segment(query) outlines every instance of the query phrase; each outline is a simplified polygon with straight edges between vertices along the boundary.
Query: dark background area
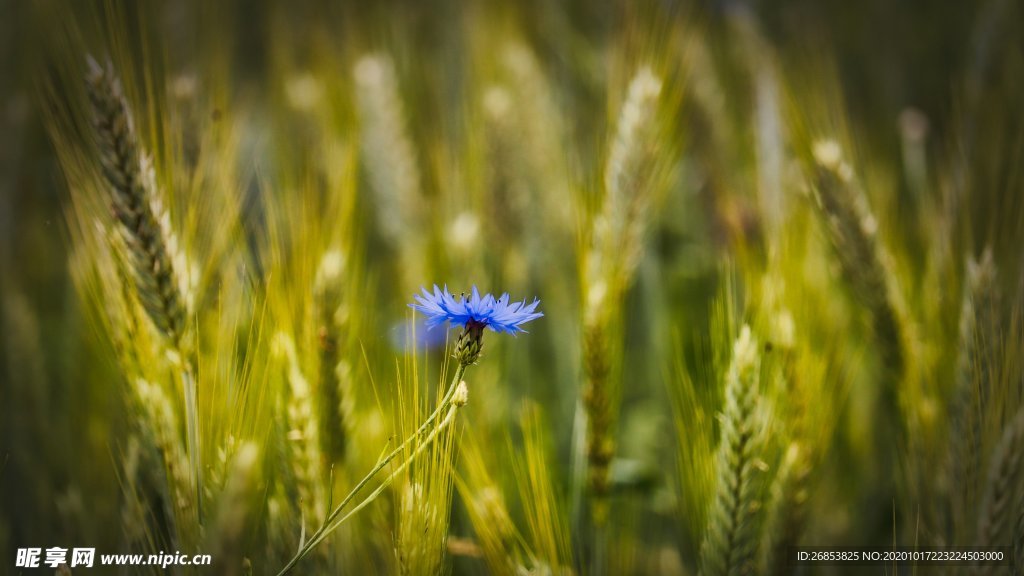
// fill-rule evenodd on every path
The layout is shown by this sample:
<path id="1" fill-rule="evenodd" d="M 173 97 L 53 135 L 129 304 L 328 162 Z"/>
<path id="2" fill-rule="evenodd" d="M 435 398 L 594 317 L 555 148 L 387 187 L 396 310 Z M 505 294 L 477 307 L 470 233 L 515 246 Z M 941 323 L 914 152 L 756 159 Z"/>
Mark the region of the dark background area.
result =
<path id="1" fill-rule="evenodd" d="M 64 207 L 69 194 L 36 105 L 36 78 L 47 73 L 37 56 L 49 30 L 28 1 L 0 0 L 0 227 L 0 566 L 3 573 L 18 545 L 113 541 L 114 535 L 94 533 L 102 521 L 75 524 L 74 518 L 117 519 L 117 480 L 114 466 L 96 465 L 116 459 L 104 430 L 91 429 L 85 414 L 117 421 L 122 400 L 96 396 L 78 383 L 96 378 L 116 378 L 116 368 L 93 362 L 78 298 L 68 276 L 68 246 Z M 901 157 L 900 114 L 912 107 L 927 120 L 926 146 L 935 162 L 963 165 L 982 200 L 973 203 L 970 216 L 977 245 L 1015 225 L 1016 214 L 1000 211 L 998 198 L 1010 187 L 1003 172 L 988 168 L 1004 161 L 1020 164 L 1024 114 L 1006 118 L 1007 103 L 1024 104 L 1024 11 L 1011 0 L 967 1 L 817 0 L 677 3 L 664 0 L 662 8 L 705 23 L 723 70 L 740 66 L 730 57 L 736 18 L 752 18 L 790 71 L 813 62 L 822 51 L 832 54 L 850 126 L 857 126 L 858 146 L 872 150 L 872 157 Z M 363 35 L 368 46 L 402 35 L 410 52 L 396 55 L 399 68 L 412 79 L 437 73 L 430 66 L 463 58 L 466 47 L 451 28 L 468 26 L 465 11 L 480 9 L 477 2 L 414 2 L 335 3 L 313 0 L 279 3 L 264 1 L 225 3 L 209 10 L 214 16 L 192 13 L 191 5 L 163 2 L 162 14 L 177 25 L 160 26 L 174 32 L 172 62 L 202 57 L 201 35 L 188 24 L 224 25 L 235 31 L 237 46 L 234 69 L 241 90 L 260 90 L 266 81 L 268 22 L 281 17 L 298 23 L 316 21 L 320 29 Z M 558 82 L 569 107 L 598 112 L 577 114 L 578 118 L 603 117 L 605 79 L 575 57 L 580 50 L 597 50 L 619 31 L 621 3 L 530 0 L 508 9 L 529 33 L 539 59 Z M 749 118 L 750 87 L 738 79 L 726 86 L 728 105 L 736 110 L 737 125 Z M 455 77 L 451 86 L 434 82 L 431 91 L 413 95 L 427 103 L 457 99 Z M 1003 145 L 985 147 L 1002 156 L 973 162 L 972 141 L 998 137 Z M 592 146 L 603 125 L 580 123 L 573 132 L 580 147 Z M 80 493 L 80 485 L 105 486 L 109 491 Z M 419 124 L 412 131 L 433 129 Z"/>

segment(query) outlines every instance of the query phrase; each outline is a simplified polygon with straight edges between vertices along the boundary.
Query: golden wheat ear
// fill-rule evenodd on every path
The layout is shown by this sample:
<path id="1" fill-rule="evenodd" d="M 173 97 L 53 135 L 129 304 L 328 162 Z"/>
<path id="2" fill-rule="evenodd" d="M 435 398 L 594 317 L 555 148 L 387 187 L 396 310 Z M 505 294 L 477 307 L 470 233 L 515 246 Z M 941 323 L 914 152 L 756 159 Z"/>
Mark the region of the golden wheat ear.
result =
<path id="1" fill-rule="evenodd" d="M 177 242 L 156 186 L 151 163 L 140 148 L 131 116 L 120 82 L 110 67 L 102 67 L 91 57 L 87 57 L 88 71 L 86 81 L 92 113 L 92 125 L 104 178 L 107 182 L 112 211 L 125 245 L 131 271 L 136 285 L 138 298 L 157 330 L 176 348 L 180 343 L 185 329 L 186 311 L 185 283 L 180 278 L 180 264 L 176 262 Z"/>

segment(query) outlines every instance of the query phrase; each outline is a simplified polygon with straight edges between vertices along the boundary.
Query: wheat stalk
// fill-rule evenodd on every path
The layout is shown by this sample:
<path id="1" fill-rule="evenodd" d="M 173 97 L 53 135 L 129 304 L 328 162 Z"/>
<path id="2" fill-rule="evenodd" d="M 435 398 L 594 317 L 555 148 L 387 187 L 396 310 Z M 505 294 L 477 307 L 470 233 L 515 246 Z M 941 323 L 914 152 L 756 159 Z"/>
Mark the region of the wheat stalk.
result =
<path id="1" fill-rule="evenodd" d="M 758 543 L 756 519 L 759 507 L 757 474 L 762 465 L 758 459 L 763 440 L 764 426 L 759 406 L 760 358 L 756 340 L 751 334 L 749 327 L 744 326 L 734 345 L 733 357 L 725 382 L 725 404 L 721 421 L 721 437 L 716 458 L 717 474 L 717 490 L 701 552 L 701 573 L 705 576 L 718 576 L 747 574 L 752 571 Z"/>
<path id="2" fill-rule="evenodd" d="M 459 409 L 465 406 L 468 401 L 468 388 L 461 378 L 465 365 L 460 365 L 456 372 L 454 380 L 460 383 L 452 385 L 433 413 L 424 422 L 419 429 L 391 453 L 381 459 L 377 464 L 349 493 L 329 514 L 318 530 L 313 533 L 296 554 L 277 575 L 281 576 L 290 573 L 297 565 L 305 557 L 335 530 L 372 502 L 400 475 L 452 424 Z M 342 515 L 348 504 L 352 502 L 367 484 L 391 463 L 393 459 L 408 448 L 414 448 L 374 490 L 347 513 Z"/>
<path id="3" fill-rule="evenodd" d="M 631 281 L 642 250 L 642 243 L 647 224 L 647 213 L 657 191 L 657 165 L 654 148 L 657 143 L 654 135 L 656 106 L 662 83 L 648 68 L 641 68 L 633 78 L 620 114 L 616 134 L 611 146 L 604 179 L 605 191 L 602 209 L 593 224 L 591 243 L 585 264 L 582 356 L 584 377 L 582 401 L 587 417 L 586 446 L 588 487 L 592 496 L 593 514 L 596 525 L 606 522 L 609 467 L 615 451 L 614 426 L 620 394 L 612 373 L 614 351 L 611 331 L 619 312 L 623 290 Z"/>
<path id="4" fill-rule="evenodd" d="M 444 562 L 444 553 L 447 547 L 453 484 L 452 480 L 455 434 L 449 431 L 433 442 L 415 467 L 408 468 L 403 488 L 399 492 L 398 503 L 401 508 L 395 538 L 395 550 L 401 574 L 433 574 L 443 570 Z M 413 456 L 420 450 L 417 446 L 408 456 Z M 418 418 L 418 411 L 413 410 L 413 417 Z M 406 424 L 416 425 L 414 421 L 406 420 Z"/>
<path id="5" fill-rule="evenodd" d="M 888 500 L 896 489 L 897 469 L 902 465 L 908 478 L 918 475 L 898 461 L 901 451 L 919 451 L 920 445 L 911 447 L 911 428 L 921 423 L 910 418 L 920 417 L 921 404 L 908 404 L 906 385 L 915 383 L 907 379 L 907 326 L 888 258 L 877 235 L 878 224 L 869 208 L 866 196 L 856 183 L 852 168 L 845 161 L 839 144 L 832 140 L 817 141 L 813 146 L 814 170 L 814 189 L 818 215 L 824 225 L 840 268 L 842 278 L 852 293 L 853 299 L 868 311 L 875 343 L 873 347 L 880 361 L 877 402 L 880 424 L 874 433 L 877 461 L 882 475 L 890 478 L 873 488 L 865 497 L 877 502 Z"/>
<path id="6" fill-rule="evenodd" d="M 609 343 L 605 325 L 599 321 L 592 320 L 584 323 L 583 344 L 583 352 L 585 383 L 582 399 L 587 416 L 586 452 L 587 457 L 588 485 L 591 492 L 596 498 L 595 518 L 600 524 L 606 520 L 607 512 L 606 505 L 601 501 L 607 495 L 609 466 L 614 453 L 614 441 L 611 430 L 613 417 L 610 389 Z"/>
<path id="7" fill-rule="evenodd" d="M 512 457 L 512 466 L 523 508 L 525 523 L 525 535 L 528 539 L 529 573 L 545 573 L 558 574 L 569 573 L 567 567 L 573 565 L 573 549 L 564 511 L 551 477 L 548 473 L 549 441 L 541 407 L 535 404 L 529 403 L 523 406 L 520 417 L 520 425 L 523 436 L 522 452 Z M 605 566 L 594 566 L 594 571 L 602 570 Z"/>
<path id="8" fill-rule="evenodd" d="M 169 407 L 161 389 L 151 395 L 148 382 L 138 384 L 145 367 L 139 352 L 145 348 L 145 334 L 140 331 L 139 310 L 134 304 L 134 284 L 121 234 L 96 222 L 97 241 L 93 265 L 103 291 L 102 306 L 109 337 L 128 384 L 127 404 L 130 429 L 122 454 L 122 522 L 126 548 L 138 552 L 151 552 L 169 546 L 178 540 L 178 522 L 184 521 L 181 495 L 187 496 L 190 485 L 190 480 L 172 490 L 172 474 L 178 474 L 180 480 L 182 469 L 178 453 L 174 451 L 177 428 L 173 413 L 167 418 L 152 418 L 153 413 L 164 414 Z M 165 466 L 165 457 L 173 459 Z"/>
<path id="9" fill-rule="evenodd" d="M 198 518 L 202 521 L 202 469 L 199 437 L 198 394 L 196 379 L 188 356 L 185 335 L 187 312 L 190 300 L 190 282 L 183 273 L 187 268 L 159 194 L 151 163 L 141 150 L 129 109 L 118 79 L 110 66 L 104 68 L 88 58 L 87 91 L 92 108 L 92 120 L 103 173 L 109 188 L 112 211 L 117 222 L 131 269 L 135 293 L 157 330 L 168 341 L 168 348 L 181 368 L 180 372 L 185 396 L 187 449 L 190 459 Z"/>

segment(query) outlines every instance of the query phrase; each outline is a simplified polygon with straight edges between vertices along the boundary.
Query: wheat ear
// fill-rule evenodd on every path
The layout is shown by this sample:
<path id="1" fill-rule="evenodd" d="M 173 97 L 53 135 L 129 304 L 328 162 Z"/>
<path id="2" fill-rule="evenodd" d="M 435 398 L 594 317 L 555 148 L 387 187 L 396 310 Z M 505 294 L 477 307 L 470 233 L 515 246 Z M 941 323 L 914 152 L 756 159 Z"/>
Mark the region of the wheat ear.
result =
<path id="1" fill-rule="evenodd" d="M 250 515 L 250 506 L 257 494 L 259 471 L 259 451 L 254 443 L 246 443 L 239 448 L 232 460 L 226 484 L 217 513 L 216 526 L 212 547 L 216 573 L 228 576 L 237 576 L 243 574 L 245 561 L 243 557 L 242 540 Z"/>
<path id="2" fill-rule="evenodd" d="M 620 395 L 612 374 L 614 352 L 611 331 L 621 305 L 622 291 L 630 283 L 642 250 L 642 242 L 648 219 L 647 215 L 658 185 L 654 147 L 655 113 L 662 82 L 647 68 L 641 68 L 631 82 L 618 121 L 605 172 L 605 195 L 601 212 L 596 218 L 586 264 L 583 322 L 583 358 L 584 384 L 582 403 L 587 415 L 586 451 L 588 487 L 592 496 L 593 515 L 596 525 L 603 525 L 607 517 L 608 475 L 615 448 L 613 428 Z"/>
<path id="3" fill-rule="evenodd" d="M 902 464 L 897 458 L 900 451 L 909 449 L 912 410 L 920 409 L 917 405 L 905 405 L 904 379 L 907 359 L 907 327 L 888 258 L 877 236 L 878 225 L 869 208 L 866 196 L 855 180 L 853 170 L 844 159 L 840 145 L 833 140 L 817 141 L 813 147 L 814 169 L 814 188 L 819 217 L 823 223 L 840 267 L 841 276 L 856 302 L 868 312 L 880 366 L 877 402 L 880 425 L 873 434 L 882 475 L 893 479 L 870 489 L 876 494 L 866 496 L 876 502 L 886 501 L 890 494 L 880 495 L 879 491 L 896 491 L 894 471 Z"/>
<path id="4" fill-rule="evenodd" d="M 361 152 L 376 210 L 378 228 L 381 234 L 399 253 L 402 271 L 407 278 L 418 278 L 422 267 L 421 249 L 415 240 L 424 231 L 426 203 L 422 190 L 422 180 L 414 144 L 408 132 L 404 108 L 393 61 L 385 54 L 372 54 L 360 58 L 354 68 L 360 130 Z"/>
<path id="5" fill-rule="evenodd" d="M 90 58 L 87 80 L 88 93 L 92 108 L 94 129 L 104 176 L 108 184 L 112 210 L 121 231 L 140 301 L 155 326 L 175 347 L 179 345 L 185 329 L 187 299 L 183 294 L 185 283 L 181 280 L 175 259 L 177 243 L 170 229 L 168 216 L 158 195 L 150 163 L 140 149 L 130 113 L 118 79 L 110 68 L 102 68 Z"/>
<path id="6" fill-rule="evenodd" d="M 1021 483 L 1024 479 L 1022 454 L 1024 454 L 1024 410 L 1020 410 L 1012 421 L 1008 424 L 992 457 L 982 502 L 978 512 L 977 540 L 979 545 L 989 547 L 1014 545 L 1014 533 L 1019 520 L 1022 501 Z M 998 572 L 999 568 L 994 566 L 981 566 L 976 572 L 980 574 L 993 574 Z"/>
<path id="7" fill-rule="evenodd" d="M 190 494 L 194 493 L 193 480 L 189 473 L 189 463 L 179 437 L 178 422 L 171 402 L 161 387 L 141 378 L 134 382 L 135 392 L 149 425 L 153 442 L 163 461 L 170 486 L 174 512 L 177 518 L 187 518 L 190 511 L 189 502 Z M 189 526 L 188 522 L 181 522 L 178 529 Z"/>
<path id="8" fill-rule="evenodd" d="M 325 465 L 329 466 L 344 459 L 349 426 L 351 421 L 352 401 L 350 390 L 351 368 L 347 360 L 343 358 L 340 349 L 346 337 L 345 331 L 349 312 L 343 297 L 341 284 L 345 265 L 344 257 L 339 250 L 330 250 L 323 256 L 314 283 L 315 316 L 318 327 L 319 354 L 318 415 L 320 442 Z"/>
<path id="9" fill-rule="evenodd" d="M 286 417 L 287 421 L 291 471 L 295 479 L 299 497 L 299 508 L 302 514 L 302 522 L 306 527 L 319 525 L 324 515 L 325 499 L 321 461 L 318 453 L 319 441 L 318 429 L 313 407 L 310 387 L 300 368 L 293 340 L 285 334 L 281 333 L 274 339 L 278 355 L 283 359 L 287 385 Z"/>
<path id="10" fill-rule="evenodd" d="M 123 94 L 120 82 L 110 66 L 105 68 L 88 58 L 87 90 L 92 109 L 93 126 L 104 176 L 109 188 L 112 210 L 123 239 L 138 298 L 159 333 L 165 337 L 173 354 L 181 364 L 181 376 L 185 395 L 187 448 L 190 458 L 198 517 L 202 519 L 202 470 L 200 454 L 197 383 L 186 353 L 185 331 L 189 296 L 189 281 L 183 272 L 186 268 L 170 224 L 169 216 L 163 207 L 150 161 L 141 150 L 126 99 Z"/>
<path id="11" fill-rule="evenodd" d="M 807 509 L 808 489 L 807 484 L 811 469 L 806 449 L 799 443 L 793 441 L 788 448 L 780 466 L 771 493 L 771 506 L 767 514 L 766 522 L 763 563 L 764 573 L 782 575 L 789 573 L 793 570 L 788 561 L 790 548 L 798 545 L 804 525 Z"/>
<path id="12" fill-rule="evenodd" d="M 637 72 L 630 83 L 627 96 L 619 115 L 615 137 L 610 150 L 604 174 L 605 198 L 602 212 L 596 225 L 596 240 L 610 256 L 615 253 L 614 274 L 626 284 L 630 281 L 641 254 L 643 241 L 648 223 L 648 213 L 660 187 L 659 179 L 662 175 L 658 165 L 656 128 L 656 111 L 662 85 L 661 80 L 646 66 Z"/>
<path id="13" fill-rule="evenodd" d="M 993 350 L 998 310 L 998 293 L 995 270 L 990 251 L 986 251 L 979 262 L 969 258 L 967 265 L 967 281 L 964 292 L 959 327 L 959 349 L 954 396 L 951 409 L 952 419 L 949 460 L 952 466 L 951 491 L 954 500 L 953 515 L 954 525 L 963 531 L 968 528 L 968 515 L 977 503 L 979 474 L 983 467 L 982 452 L 983 420 L 992 383 L 991 370 L 994 359 Z M 954 535 L 958 541 L 971 536 L 968 532 Z"/>
<path id="14" fill-rule="evenodd" d="M 763 441 L 764 425 L 759 409 L 760 358 L 756 340 L 751 335 L 749 327 L 744 326 L 734 346 L 733 357 L 726 379 L 724 409 L 721 421 L 721 437 L 716 458 L 717 474 L 717 491 L 701 552 L 702 575 L 707 576 L 719 576 L 747 574 L 752 571 L 758 544 L 756 518 L 759 506 L 757 475 L 761 466 L 758 456 Z"/>
<path id="15" fill-rule="evenodd" d="M 887 267 L 884 253 L 877 236 L 877 222 L 871 212 L 865 194 L 855 185 L 852 169 L 843 158 L 841 149 L 836 141 L 826 140 L 814 144 L 815 173 L 814 178 L 817 204 L 841 268 L 843 278 L 851 288 L 854 296 L 871 314 L 873 330 L 879 341 L 876 348 L 881 356 L 885 369 L 895 375 L 901 375 L 905 361 L 904 330 L 890 272 Z"/>

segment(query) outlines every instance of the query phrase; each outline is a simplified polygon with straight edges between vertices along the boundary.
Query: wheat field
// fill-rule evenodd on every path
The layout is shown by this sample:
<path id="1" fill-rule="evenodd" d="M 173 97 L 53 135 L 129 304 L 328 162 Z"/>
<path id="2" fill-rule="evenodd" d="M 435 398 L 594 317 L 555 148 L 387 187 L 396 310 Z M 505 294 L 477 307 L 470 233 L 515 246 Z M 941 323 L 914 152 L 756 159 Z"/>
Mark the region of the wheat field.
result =
<path id="1" fill-rule="evenodd" d="M 682 575 L 918 573 L 1024 574 L 1024 21 L 1024 5 L 1010 0 L 936 2 L 715 0 L 427 2 L 11 0 L 0 8 L 0 263 L 0 574 L 313 574 Z M 1001 564 L 797 564 L 796 547 L 1000 550 Z M 92 566 L 71 561 L 77 547 L 96 550 Z"/>

